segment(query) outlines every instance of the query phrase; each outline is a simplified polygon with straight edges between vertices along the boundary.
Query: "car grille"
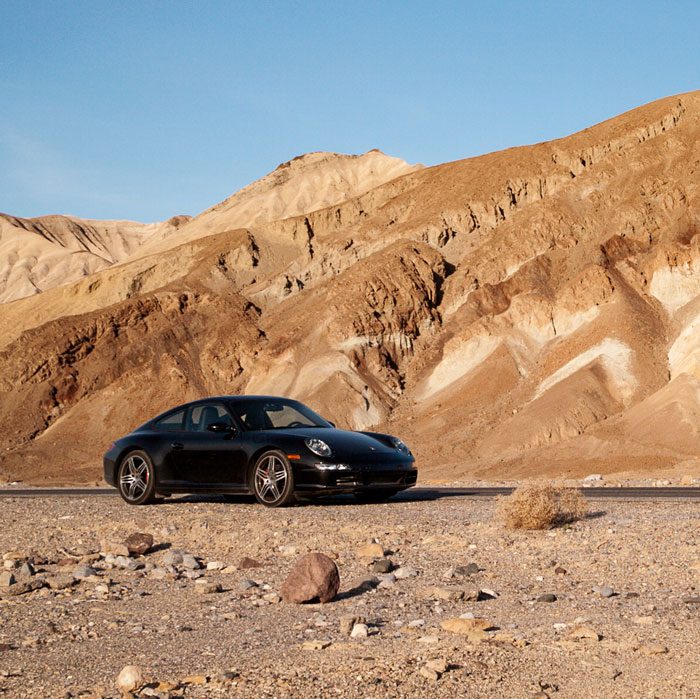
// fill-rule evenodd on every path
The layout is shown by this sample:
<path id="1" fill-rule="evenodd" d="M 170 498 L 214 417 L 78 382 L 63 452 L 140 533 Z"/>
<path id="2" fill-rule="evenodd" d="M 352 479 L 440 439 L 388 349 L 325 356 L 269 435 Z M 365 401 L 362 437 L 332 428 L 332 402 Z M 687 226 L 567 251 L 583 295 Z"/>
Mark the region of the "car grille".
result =
<path id="1" fill-rule="evenodd" d="M 337 485 L 362 485 L 366 486 L 375 485 L 385 485 L 406 486 L 415 485 L 417 478 L 417 472 L 413 470 L 407 472 L 395 471 L 384 472 L 367 470 L 363 469 L 361 474 L 343 476 L 339 476 L 336 481 Z"/>

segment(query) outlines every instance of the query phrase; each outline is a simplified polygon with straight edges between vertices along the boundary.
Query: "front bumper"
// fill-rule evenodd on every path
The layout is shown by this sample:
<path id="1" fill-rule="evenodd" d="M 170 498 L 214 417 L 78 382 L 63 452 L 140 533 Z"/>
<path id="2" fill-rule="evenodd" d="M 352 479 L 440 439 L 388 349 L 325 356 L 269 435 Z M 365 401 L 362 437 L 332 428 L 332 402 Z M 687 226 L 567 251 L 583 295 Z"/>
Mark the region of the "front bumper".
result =
<path id="1" fill-rule="evenodd" d="M 405 457 L 373 461 L 345 463 L 348 468 L 340 470 L 331 470 L 317 467 L 313 462 L 301 464 L 296 473 L 296 490 L 307 492 L 328 492 L 347 493 L 379 489 L 399 491 L 414 486 L 417 480 L 417 471 L 412 458 Z"/>

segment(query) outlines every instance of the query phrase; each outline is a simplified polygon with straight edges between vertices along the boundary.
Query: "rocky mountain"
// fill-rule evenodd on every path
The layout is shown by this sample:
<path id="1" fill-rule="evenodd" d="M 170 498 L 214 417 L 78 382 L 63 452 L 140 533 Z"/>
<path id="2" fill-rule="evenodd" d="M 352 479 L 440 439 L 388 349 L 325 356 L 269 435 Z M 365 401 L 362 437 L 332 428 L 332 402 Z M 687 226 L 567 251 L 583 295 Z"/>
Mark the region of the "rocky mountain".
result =
<path id="1" fill-rule="evenodd" d="M 36 480 L 88 481 L 99 477 L 99 455 L 110 441 L 162 408 L 207 394 L 269 392 L 299 397 L 344 427 L 390 429 L 412 445 L 426 478 L 511 477 L 619 472 L 697 471 L 700 442 L 700 237 L 700 92 L 655 102 L 562 139 L 426 168 L 414 168 L 374 151 L 357 158 L 315 153 L 293 161 L 173 231 L 155 230 L 119 262 L 75 281 L 0 306 L 0 477 Z"/>
<path id="2" fill-rule="evenodd" d="M 129 257 L 145 241 L 155 235 L 165 238 L 190 217 L 177 216 L 166 222 L 154 224 L 144 224 L 128 221 L 96 221 L 58 215 L 26 219 L 0 213 L 0 303 L 15 300 L 81 278 Z"/>

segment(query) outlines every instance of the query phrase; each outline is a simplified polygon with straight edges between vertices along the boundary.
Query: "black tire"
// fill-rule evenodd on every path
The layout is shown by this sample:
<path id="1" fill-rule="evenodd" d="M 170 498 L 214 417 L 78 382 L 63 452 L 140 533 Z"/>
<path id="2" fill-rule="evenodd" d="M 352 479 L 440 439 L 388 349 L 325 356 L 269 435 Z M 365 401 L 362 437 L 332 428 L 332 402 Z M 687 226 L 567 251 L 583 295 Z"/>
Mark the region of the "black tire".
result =
<path id="1" fill-rule="evenodd" d="M 155 501 L 156 493 L 156 482 L 155 471 L 151 459 L 145 451 L 135 450 L 126 454 L 120 463 L 117 473 L 117 487 L 120 495 L 128 504 L 135 505 L 151 504 Z"/>
<path id="2" fill-rule="evenodd" d="M 375 490 L 359 491 L 353 493 L 357 501 L 364 504 L 373 504 L 384 503 L 400 491 L 393 489 L 379 489 Z"/>
<path id="3" fill-rule="evenodd" d="M 295 483 L 293 468 L 284 453 L 277 450 L 270 450 L 263 453 L 256 462 L 251 475 L 251 489 L 257 501 L 268 507 L 282 507 L 292 504 L 295 499 L 294 489 Z"/>

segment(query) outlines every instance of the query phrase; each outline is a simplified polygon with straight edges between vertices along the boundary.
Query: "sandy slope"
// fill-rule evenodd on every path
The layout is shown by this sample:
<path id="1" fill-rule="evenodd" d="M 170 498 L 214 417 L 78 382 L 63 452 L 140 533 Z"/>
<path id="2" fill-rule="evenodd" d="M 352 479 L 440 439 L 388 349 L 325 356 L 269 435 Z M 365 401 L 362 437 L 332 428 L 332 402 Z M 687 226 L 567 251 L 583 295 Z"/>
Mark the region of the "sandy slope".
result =
<path id="1" fill-rule="evenodd" d="M 12 301 L 83 277 L 125 259 L 152 236 L 167 237 L 189 217 L 175 217 L 166 223 L 144 224 L 128 221 L 94 221 L 65 216 L 47 216 L 31 219 L 26 219 L 0 214 L 0 302 Z"/>
<path id="2" fill-rule="evenodd" d="M 467 473 L 494 476 L 662 469 L 695 458 L 700 446 L 694 419 L 698 412 L 699 231 L 700 92 L 658 101 L 563 139 L 417 170 L 373 151 L 358 158 L 314 153 L 291 162 L 166 236 L 155 234 L 121 263 L 77 281 L 0 307 L 0 402 L 2 469 L 8 476 L 39 478 L 54 453 L 51 469 L 94 475 L 101 446 L 157 409 L 205 394 L 268 391 L 305 399 L 343 426 L 393 429 L 413 445 L 425 472 L 432 477 Z"/>

